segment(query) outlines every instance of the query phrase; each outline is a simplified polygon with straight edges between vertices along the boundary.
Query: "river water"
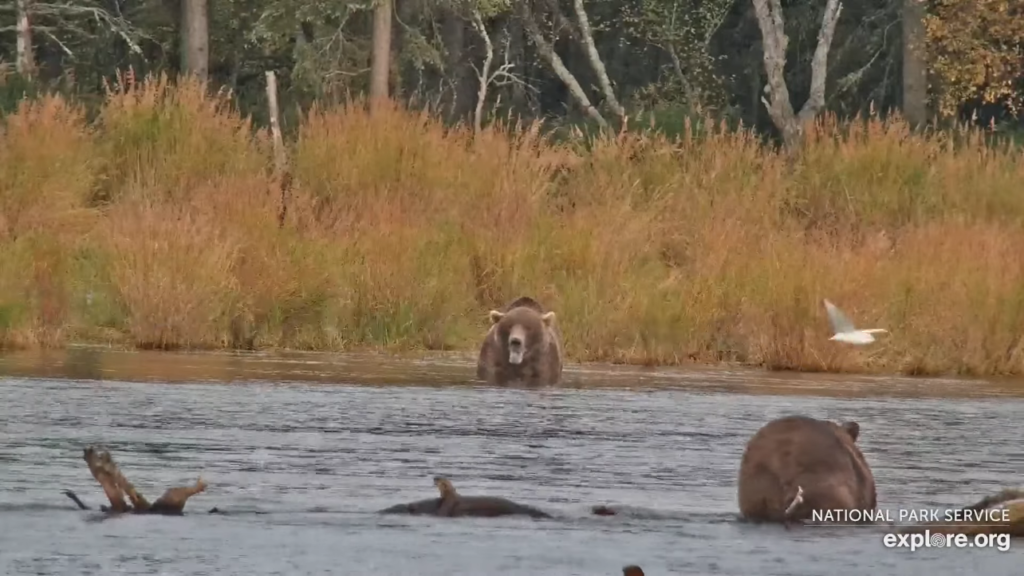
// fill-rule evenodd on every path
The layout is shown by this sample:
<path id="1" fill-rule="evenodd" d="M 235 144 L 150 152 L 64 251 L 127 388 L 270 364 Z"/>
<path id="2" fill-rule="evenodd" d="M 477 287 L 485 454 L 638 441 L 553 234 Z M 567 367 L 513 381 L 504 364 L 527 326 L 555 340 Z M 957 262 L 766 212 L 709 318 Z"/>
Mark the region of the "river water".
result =
<path id="1" fill-rule="evenodd" d="M 77 349 L 61 353 L 0 355 L 0 574 L 304 575 L 311 574 L 438 575 L 619 575 L 624 564 L 640 564 L 648 575 L 822 576 L 1000 574 L 1019 574 L 1024 544 L 1015 540 L 1009 549 L 885 548 L 884 529 L 752 526 L 737 521 L 736 476 L 745 441 L 769 419 L 794 413 L 861 423 L 860 443 L 877 478 L 880 507 L 891 510 L 957 508 L 1020 481 L 1024 458 L 1019 416 L 1024 410 L 1024 388 L 1019 383 L 784 374 L 737 370 L 661 371 L 620 368 L 570 368 L 563 387 L 539 390 L 473 386 L 471 363 L 460 358 L 420 361 L 363 356 L 122 353 Z M 95 442 L 107 447 L 140 491 L 153 500 L 168 486 L 189 484 L 201 473 L 210 488 L 190 500 L 184 517 L 103 517 L 99 513 L 78 511 L 60 491 L 71 488 L 94 507 L 105 499 L 81 458 L 82 447 Z M 463 494 L 501 495 L 554 513 L 550 521 L 511 517 L 483 519 L 382 516 L 374 512 L 389 505 L 435 496 L 432 475 L 448 475 Z M 622 505 L 635 512 L 610 518 L 588 515 L 592 504 Z M 205 515 L 215 505 L 229 515 Z"/>

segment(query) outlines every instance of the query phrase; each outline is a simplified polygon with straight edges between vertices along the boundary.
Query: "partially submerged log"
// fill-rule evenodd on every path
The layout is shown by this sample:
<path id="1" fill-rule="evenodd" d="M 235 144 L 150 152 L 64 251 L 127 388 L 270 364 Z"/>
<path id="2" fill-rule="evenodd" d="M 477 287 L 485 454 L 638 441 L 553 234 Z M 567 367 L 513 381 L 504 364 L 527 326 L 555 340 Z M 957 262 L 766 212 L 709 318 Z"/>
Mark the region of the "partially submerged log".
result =
<path id="1" fill-rule="evenodd" d="M 982 534 L 1008 534 L 1012 537 L 1024 537 L 1024 490 L 1006 489 L 994 495 L 987 497 L 972 505 L 962 508 L 958 518 L 953 521 L 945 521 L 925 522 L 901 528 L 902 533 L 921 533 L 927 530 L 932 533 L 973 535 Z"/>
<path id="2" fill-rule="evenodd" d="M 378 511 L 382 514 L 394 514 L 427 515 L 449 517 L 494 517 L 512 515 L 525 515 L 535 518 L 553 518 L 550 514 L 534 507 L 517 503 L 502 497 L 486 496 L 464 496 L 458 493 L 447 478 L 436 476 L 434 482 L 440 493 L 440 497 L 402 504 L 398 504 Z"/>
<path id="3" fill-rule="evenodd" d="M 89 446 L 85 448 L 83 456 L 91 473 L 102 488 L 111 506 L 100 506 L 101 511 L 111 513 L 155 514 L 170 515 L 182 515 L 184 507 L 190 497 L 205 491 L 207 485 L 200 476 L 193 486 L 168 488 L 155 502 L 150 503 L 121 472 L 108 451 Z M 63 493 L 75 502 L 82 511 L 91 509 L 72 491 L 66 489 Z M 220 512 L 215 507 L 210 513 Z M 130 503 L 125 501 L 126 495 Z"/>

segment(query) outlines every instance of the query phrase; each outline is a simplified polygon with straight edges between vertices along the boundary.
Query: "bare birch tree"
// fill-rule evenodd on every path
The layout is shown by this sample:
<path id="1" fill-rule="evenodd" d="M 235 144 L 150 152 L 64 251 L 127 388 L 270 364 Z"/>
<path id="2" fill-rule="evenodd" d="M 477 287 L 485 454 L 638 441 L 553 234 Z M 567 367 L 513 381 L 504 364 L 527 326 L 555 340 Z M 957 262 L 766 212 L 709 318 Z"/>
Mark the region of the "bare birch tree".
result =
<path id="1" fill-rule="evenodd" d="M 595 44 L 592 31 L 586 11 L 583 5 L 583 0 L 573 0 L 573 5 L 579 26 L 580 40 L 586 51 L 588 61 L 596 74 L 598 82 L 610 109 L 620 118 L 620 122 L 625 123 L 626 119 L 626 112 L 616 97 L 605 67 Z"/>
<path id="2" fill-rule="evenodd" d="M 32 30 L 30 22 L 30 4 L 31 0 L 16 0 L 16 69 L 19 74 L 30 77 L 34 74 L 34 60 L 32 36 Z"/>
<path id="3" fill-rule="evenodd" d="M 605 102 L 612 113 L 619 117 L 622 127 L 626 121 L 626 111 L 618 100 L 604 64 L 596 45 L 588 15 L 585 9 L 583 0 L 573 0 L 573 11 L 576 17 L 575 24 L 560 11 L 557 1 L 549 0 L 547 4 L 558 30 L 567 32 L 583 49 L 588 63 L 596 75 L 598 85 Z M 554 51 L 553 42 L 544 37 L 537 23 L 536 16 L 529 7 L 529 1 L 519 1 L 520 13 L 527 33 L 544 59 L 588 115 L 604 130 L 611 128 L 608 122 L 592 103 L 579 83 Z"/>
<path id="4" fill-rule="evenodd" d="M 513 72 L 514 63 L 510 61 L 509 37 L 506 32 L 503 52 L 504 61 L 498 68 L 493 68 L 495 59 L 495 47 L 484 23 L 483 17 L 479 9 L 473 9 L 471 15 L 471 25 L 484 42 L 484 59 L 480 68 L 473 66 L 477 74 L 478 86 L 477 98 L 473 120 L 475 133 L 479 133 L 482 128 L 482 119 L 488 91 L 491 85 L 500 86 L 511 84 L 517 84 L 523 87 L 529 87 L 522 79 Z"/>
<path id="5" fill-rule="evenodd" d="M 519 14 L 523 22 L 525 30 L 537 49 L 540 55 L 569 90 L 571 94 L 587 115 L 597 123 L 602 130 L 607 130 L 611 127 L 603 116 L 590 100 L 585 91 L 555 51 L 553 44 L 546 39 L 535 19 L 528 0 L 520 0 L 517 4 L 519 8 Z"/>
<path id="6" fill-rule="evenodd" d="M 762 99 L 774 124 L 781 131 L 786 149 L 794 150 L 802 142 L 805 125 L 813 120 L 825 103 L 825 91 L 827 72 L 827 60 L 836 25 L 842 6 L 839 0 L 827 0 L 811 65 L 811 76 L 809 97 L 798 114 L 794 112 L 784 75 L 788 38 L 785 33 L 783 15 L 780 0 L 752 0 L 763 40 L 763 57 L 767 80 L 765 91 L 768 97 Z"/>

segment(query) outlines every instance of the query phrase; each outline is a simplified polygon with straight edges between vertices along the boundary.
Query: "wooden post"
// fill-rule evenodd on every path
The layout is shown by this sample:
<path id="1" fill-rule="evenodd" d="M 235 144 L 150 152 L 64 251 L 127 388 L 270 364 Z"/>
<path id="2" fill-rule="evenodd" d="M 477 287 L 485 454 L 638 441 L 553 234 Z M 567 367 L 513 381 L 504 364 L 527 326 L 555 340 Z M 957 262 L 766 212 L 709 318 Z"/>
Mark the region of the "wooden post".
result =
<path id="1" fill-rule="evenodd" d="M 266 87 L 269 117 L 273 143 L 274 165 L 274 176 L 280 184 L 281 203 L 278 218 L 280 227 L 283 227 L 287 211 L 288 192 L 291 184 L 291 175 L 287 165 L 287 160 L 281 132 L 276 77 L 274 71 L 266 71 Z"/>

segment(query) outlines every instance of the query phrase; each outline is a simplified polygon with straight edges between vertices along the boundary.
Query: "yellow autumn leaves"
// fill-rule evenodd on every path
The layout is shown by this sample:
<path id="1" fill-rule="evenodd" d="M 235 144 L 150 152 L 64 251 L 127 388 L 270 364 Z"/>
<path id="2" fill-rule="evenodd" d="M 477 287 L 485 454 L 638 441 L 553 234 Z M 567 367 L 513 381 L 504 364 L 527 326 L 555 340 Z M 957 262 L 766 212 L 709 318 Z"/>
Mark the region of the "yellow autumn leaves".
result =
<path id="1" fill-rule="evenodd" d="M 938 112 L 944 115 L 953 115 L 961 103 L 978 99 L 985 103 L 1004 102 L 1016 115 L 1024 101 L 1024 92 L 1015 89 L 1014 83 L 1024 74 L 1024 0 L 937 0 L 926 17 L 925 22 L 932 73 L 936 82 L 933 88 Z"/>

